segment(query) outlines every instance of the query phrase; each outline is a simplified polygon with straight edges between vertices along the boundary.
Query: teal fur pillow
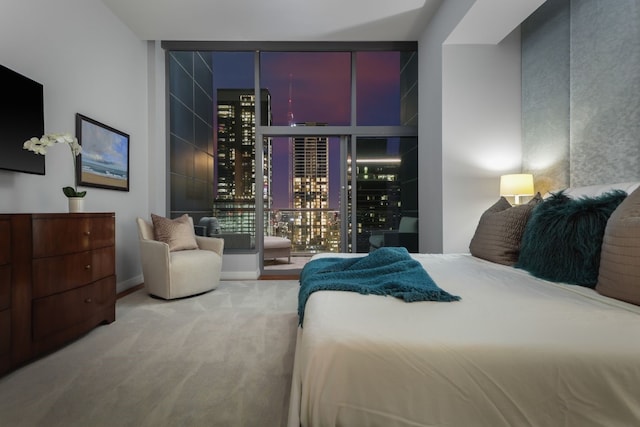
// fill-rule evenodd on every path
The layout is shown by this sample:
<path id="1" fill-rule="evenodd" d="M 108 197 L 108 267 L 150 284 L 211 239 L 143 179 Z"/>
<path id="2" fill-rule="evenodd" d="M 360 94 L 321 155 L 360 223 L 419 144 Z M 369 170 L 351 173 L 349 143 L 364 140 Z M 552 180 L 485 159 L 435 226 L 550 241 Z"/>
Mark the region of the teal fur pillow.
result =
<path id="1" fill-rule="evenodd" d="M 585 197 L 573 200 L 561 192 L 554 194 L 534 208 L 524 231 L 520 255 L 515 267 L 526 270 L 537 277 L 552 281 L 579 285 L 593 288 L 597 282 L 601 249 L 605 228 L 609 217 L 626 196 L 625 191 L 615 190 L 596 197 Z"/>

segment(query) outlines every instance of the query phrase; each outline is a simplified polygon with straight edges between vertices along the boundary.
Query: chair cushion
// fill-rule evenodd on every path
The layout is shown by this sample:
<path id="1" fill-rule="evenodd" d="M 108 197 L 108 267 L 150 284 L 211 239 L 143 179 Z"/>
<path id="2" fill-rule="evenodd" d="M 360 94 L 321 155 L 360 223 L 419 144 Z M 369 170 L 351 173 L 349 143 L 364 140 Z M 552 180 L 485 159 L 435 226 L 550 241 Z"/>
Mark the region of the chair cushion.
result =
<path id="1" fill-rule="evenodd" d="M 264 248 L 266 249 L 291 248 L 291 242 L 289 239 L 275 236 L 264 236 Z"/>
<path id="2" fill-rule="evenodd" d="M 154 226 L 154 239 L 169 244 L 169 251 L 174 251 L 198 249 L 192 221 L 186 213 L 175 219 L 170 219 L 153 214 L 150 215 Z"/>
<path id="3" fill-rule="evenodd" d="M 638 188 L 625 199 L 612 214 L 607 223 L 602 245 L 598 280 L 595 288 L 600 294 L 635 304 L 640 306 L 640 188 Z"/>
<path id="4" fill-rule="evenodd" d="M 402 217 L 400 221 L 398 230 L 399 232 L 412 233 L 417 233 L 418 231 L 418 218 L 414 217 Z"/>

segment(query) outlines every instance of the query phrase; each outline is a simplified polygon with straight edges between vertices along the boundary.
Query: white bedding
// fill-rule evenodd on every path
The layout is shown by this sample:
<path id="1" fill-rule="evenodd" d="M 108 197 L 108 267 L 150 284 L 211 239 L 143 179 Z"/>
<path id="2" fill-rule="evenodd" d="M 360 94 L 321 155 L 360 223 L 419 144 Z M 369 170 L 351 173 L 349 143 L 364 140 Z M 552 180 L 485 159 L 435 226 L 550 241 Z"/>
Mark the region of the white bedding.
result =
<path id="1" fill-rule="evenodd" d="M 407 303 L 395 298 L 334 291 L 315 292 L 310 296 L 305 309 L 304 328 L 299 328 L 291 393 L 289 427 L 360 426 L 443 426 L 452 427 L 577 426 L 640 426 L 640 307 L 601 296 L 591 289 L 548 282 L 532 277 L 525 271 L 492 263 L 466 255 L 433 255 L 415 254 L 440 288 L 463 298 L 457 302 L 421 302 Z"/>

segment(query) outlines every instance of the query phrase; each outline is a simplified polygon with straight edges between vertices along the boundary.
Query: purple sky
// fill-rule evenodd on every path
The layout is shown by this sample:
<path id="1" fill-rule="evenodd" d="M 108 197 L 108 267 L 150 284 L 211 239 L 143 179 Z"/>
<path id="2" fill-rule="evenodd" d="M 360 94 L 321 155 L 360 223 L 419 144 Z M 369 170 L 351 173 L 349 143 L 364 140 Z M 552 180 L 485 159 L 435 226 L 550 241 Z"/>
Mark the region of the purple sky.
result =
<path id="1" fill-rule="evenodd" d="M 346 52 L 263 52 L 261 58 L 261 85 L 270 91 L 273 125 L 288 125 L 289 102 L 289 90 L 292 89 L 292 110 L 295 122 L 320 122 L 332 125 L 350 125 L 350 54 Z M 357 85 L 358 125 L 399 125 L 400 108 L 399 89 L 399 52 L 362 52 L 357 54 Z M 213 56 L 214 88 L 252 88 L 254 84 L 253 52 L 215 52 Z M 288 148 L 285 139 L 277 139 L 273 147 L 273 184 L 274 208 L 288 208 Z M 337 210 L 340 168 L 338 159 L 339 153 L 337 138 L 330 140 L 330 207 Z"/>

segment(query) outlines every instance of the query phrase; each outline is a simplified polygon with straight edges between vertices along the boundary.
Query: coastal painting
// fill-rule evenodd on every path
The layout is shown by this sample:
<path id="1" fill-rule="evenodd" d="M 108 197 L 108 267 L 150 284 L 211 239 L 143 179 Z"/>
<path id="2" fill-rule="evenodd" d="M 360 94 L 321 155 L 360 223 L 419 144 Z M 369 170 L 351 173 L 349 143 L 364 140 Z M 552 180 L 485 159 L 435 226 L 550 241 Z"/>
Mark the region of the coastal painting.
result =
<path id="1" fill-rule="evenodd" d="M 78 157 L 76 171 L 79 185 L 125 191 L 129 191 L 129 135 L 97 121 L 80 114 L 76 114 L 76 135 L 83 150 Z"/>

